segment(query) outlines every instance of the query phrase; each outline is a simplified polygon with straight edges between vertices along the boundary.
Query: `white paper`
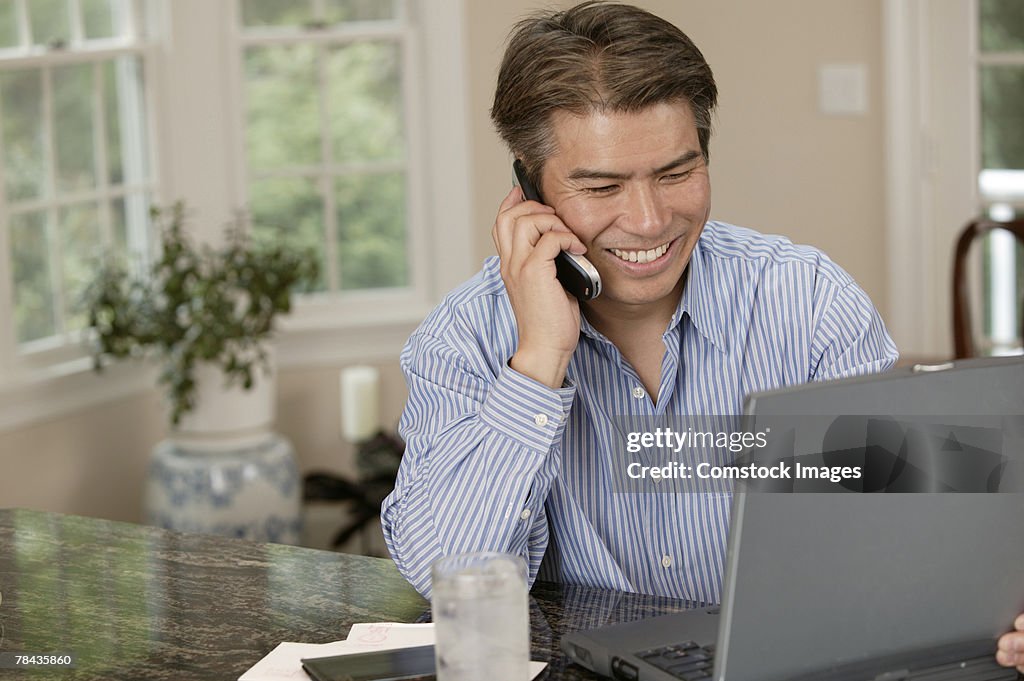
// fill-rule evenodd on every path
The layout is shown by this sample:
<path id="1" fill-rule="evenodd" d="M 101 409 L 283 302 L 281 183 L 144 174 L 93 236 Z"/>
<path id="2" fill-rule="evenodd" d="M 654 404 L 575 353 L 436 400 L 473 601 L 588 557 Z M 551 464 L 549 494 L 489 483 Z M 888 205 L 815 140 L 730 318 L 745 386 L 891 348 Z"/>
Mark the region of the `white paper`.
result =
<path id="1" fill-rule="evenodd" d="M 434 624 L 378 623 L 358 623 L 351 626 L 347 640 L 321 644 L 286 642 L 281 643 L 240 677 L 239 681 L 309 680 L 300 663 L 301 658 L 329 656 L 435 644 Z M 536 678 L 546 666 L 544 662 L 530 661 L 530 679 Z"/>

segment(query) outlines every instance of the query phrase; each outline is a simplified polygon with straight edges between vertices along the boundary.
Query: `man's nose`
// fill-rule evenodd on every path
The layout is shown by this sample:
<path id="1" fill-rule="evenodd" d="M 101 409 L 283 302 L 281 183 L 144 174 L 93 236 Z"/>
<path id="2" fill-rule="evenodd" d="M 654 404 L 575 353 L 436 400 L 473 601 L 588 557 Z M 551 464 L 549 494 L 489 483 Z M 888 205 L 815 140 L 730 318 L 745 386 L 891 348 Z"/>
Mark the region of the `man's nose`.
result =
<path id="1" fill-rule="evenodd" d="M 638 234 L 657 234 L 661 232 L 669 220 L 667 207 L 657 187 L 645 183 L 635 186 L 629 194 L 629 201 L 628 212 L 630 228 Z"/>

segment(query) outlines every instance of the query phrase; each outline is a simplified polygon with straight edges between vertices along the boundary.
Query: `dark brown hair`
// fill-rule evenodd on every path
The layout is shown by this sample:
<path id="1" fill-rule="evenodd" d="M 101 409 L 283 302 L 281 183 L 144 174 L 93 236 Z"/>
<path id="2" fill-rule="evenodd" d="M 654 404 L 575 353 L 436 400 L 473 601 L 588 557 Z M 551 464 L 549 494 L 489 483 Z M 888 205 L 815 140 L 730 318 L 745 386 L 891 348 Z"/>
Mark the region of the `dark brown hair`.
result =
<path id="1" fill-rule="evenodd" d="M 582 116 L 595 112 L 635 112 L 656 104 L 677 101 L 688 102 L 695 119 L 702 153 L 707 161 L 712 113 L 717 101 L 717 90 L 710 67 L 695 44 L 676 26 L 640 8 L 597 0 L 583 3 L 565 11 L 539 13 L 519 22 L 511 32 L 499 72 L 491 117 L 500 135 L 516 156 L 522 159 L 532 180 L 537 184 L 544 161 L 557 151 L 551 133 L 551 115 L 559 110 Z"/>

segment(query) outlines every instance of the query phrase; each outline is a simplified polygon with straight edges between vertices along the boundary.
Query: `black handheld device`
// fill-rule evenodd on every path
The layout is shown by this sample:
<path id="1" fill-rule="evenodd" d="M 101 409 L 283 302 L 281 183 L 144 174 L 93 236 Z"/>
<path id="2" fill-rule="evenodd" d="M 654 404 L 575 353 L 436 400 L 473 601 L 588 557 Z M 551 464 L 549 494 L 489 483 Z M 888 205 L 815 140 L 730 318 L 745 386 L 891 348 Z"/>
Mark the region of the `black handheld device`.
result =
<path id="1" fill-rule="evenodd" d="M 601 281 L 599 273 L 590 261 L 583 256 L 561 251 L 555 259 L 556 271 L 558 280 L 567 291 L 583 302 L 597 297 L 601 291 Z M 520 160 L 516 159 L 513 164 L 513 169 L 517 182 L 521 188 L 526 199 L 544 203 L 537 190 L 527 177 L 524 166 Z"/>
<path id="2" fill-rule="evenodd" d="M 397 681 L 402 679 L 423 678 L 433 679 L 435 672 L 435 656 L 433 644 L 423 646 L 382 650 L 363 653 L 300 659 L 304 670 L 314 681 Z"/>

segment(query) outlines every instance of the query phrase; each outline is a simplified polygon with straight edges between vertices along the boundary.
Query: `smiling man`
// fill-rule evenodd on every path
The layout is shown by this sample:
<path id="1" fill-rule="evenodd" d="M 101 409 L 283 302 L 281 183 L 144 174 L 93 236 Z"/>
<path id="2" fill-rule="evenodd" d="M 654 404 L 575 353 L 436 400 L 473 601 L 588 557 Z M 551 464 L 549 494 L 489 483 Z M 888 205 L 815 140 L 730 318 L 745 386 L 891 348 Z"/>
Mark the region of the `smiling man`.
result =
<path id="1" fill-rule="evenodd" d="M 624 5 L 587 3 L 569 10 L 539 15 L 521 22 L 511 36 L 499 75 L 491 117 L 546 203 L 526 200 L 516 187 L 501 201 L 492 232 L 497 252 L 474 278 L 450 294 L 411 337 L 400 359 L 411 393 L 400 425 L 407 447 L 396 486 L 381 510 L 385 537 L 398 568 L 423 594 L 430 594 L 430 564 L 442 555 L 479 550 L 509 551 L 525 556 L 531 577 L 713 602 L 720 600 L 730 502 L 728 494 L 616 494 L 617 416 L 740 414 L 746 394 L 787 385 L 878 371 L 891 367 L 898 354 L 874 306 L 850 276 L 818 250 L 711 219 L 709 143 L 717 91 L 710 68 L 697 48 L 678 28 L 642 10 Z M 561 249 L 586 255 L 602 276 L 603 294 L 581 305 L 558 284 L 554 260 Z"/>
<path id="2" fill-rule="evenodd" d="M 501 67 L 491 114 L 497 129 L 545 202 L 528 201 L 516 187 L 500 203 L 492 233 L 497 252 L 476 276 L 448 296 L 410 338 L 400 360 L 411 393 L 399 427 L 407 445 L 395 489 L 381 508 L 385 538 L 399 570 L 423 594 L 430 595 L 430 565 L 441 555 L 484 550 L 513 552 L 526 558 L 530 577 L 720 603 L 730 506 L 729 494 L 616 494 L 622 464 L 616 416 L 739 415 L 747 393 L 807 382 L 881 371 L 893 365 L 898 353 L 872 303 L 847 273 L 816 249 L 711 219 L 709 146 L 717 89 L 709 66 L 693 43 L 675 26 L 638 8 L 590 1 L 565 11 L 538 14 L 514 28 Z M 555 258 L 561 249 L 585 255 L 601 273 L 603 294 L 581 305 L 556 280 Z M 1024 665 L 1024 631 L 1003 636 L 997 660 L 1006 665 Z"/>

